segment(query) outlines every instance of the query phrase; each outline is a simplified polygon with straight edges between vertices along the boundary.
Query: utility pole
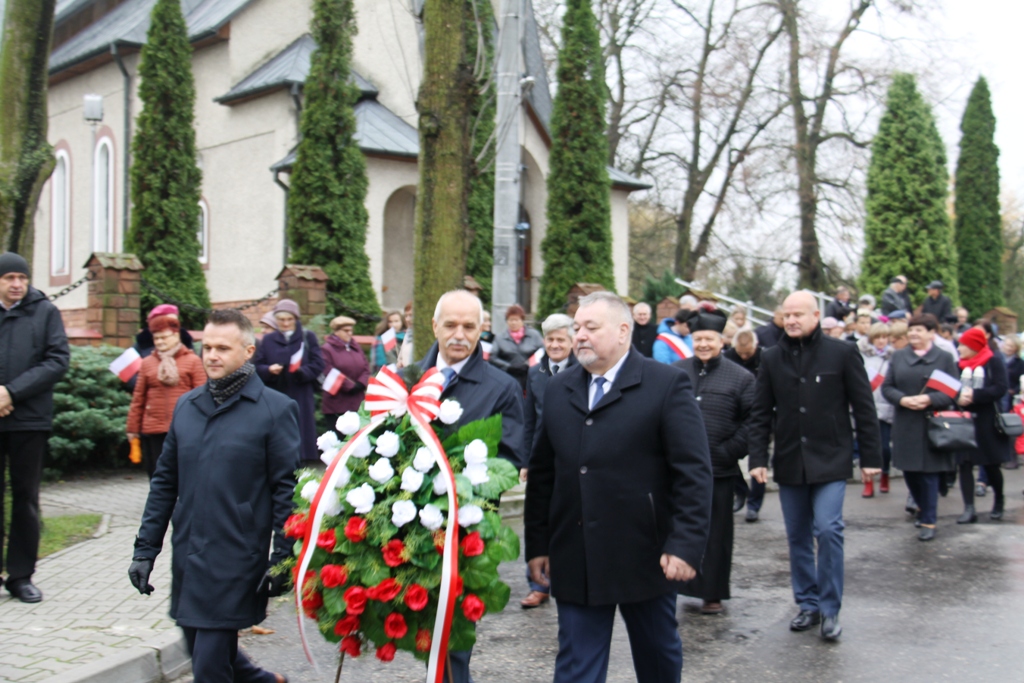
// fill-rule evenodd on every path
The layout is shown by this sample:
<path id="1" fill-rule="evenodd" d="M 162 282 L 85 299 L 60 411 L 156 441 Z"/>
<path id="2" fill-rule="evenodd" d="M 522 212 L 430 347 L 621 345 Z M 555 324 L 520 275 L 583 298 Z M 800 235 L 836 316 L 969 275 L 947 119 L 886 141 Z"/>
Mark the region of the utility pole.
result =
<path id="1" fill-rule="evenodd" d="M 492 284 L 492 330 L 497 334 L 505 330 L 505 313 L 508 307 L 517 302 L 517 243 L 516 226 L 519 221 L 521 156 L 519 139 L 521 110 L 520 55 L 520 28 L 522 0 L 502 0 L 502 19 L 497 49 L 496 79 L 497 89 L 497 117 L 495 149 L 494 250 Z"/>

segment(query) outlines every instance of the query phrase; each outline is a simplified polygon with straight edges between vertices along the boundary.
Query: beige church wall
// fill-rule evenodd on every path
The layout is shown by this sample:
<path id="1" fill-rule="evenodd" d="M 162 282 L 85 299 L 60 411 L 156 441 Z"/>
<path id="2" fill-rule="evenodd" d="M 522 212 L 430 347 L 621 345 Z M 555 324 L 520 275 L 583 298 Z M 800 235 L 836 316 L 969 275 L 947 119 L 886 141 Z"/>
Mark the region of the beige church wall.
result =
<path id="1" fill-rule="evenodd" d="M 405 161 L 367 156 L 368 191 L 365 203 L 368 213 L 366 252 L 369 256 L 371 280 L 381 306 L 392 307 L 400 300 L 403 307 L 412 291 L 404 285 L 410 273 L 385 273 L 385 264 L 406 262 L 412 254 L 412 242 L 414 227 L 414 199 L 418 181 L 418 167 L 415 160 Z M 384 255 L 387 248 L 397 249 L 397 254 Z M 407 240 L 396 239 L 407 233 Z M 385 225 L 385 217 L 389 219 L 390 225 Z M 387 292 L 383 291 L 384 286 L 388 286 Z"/>
<path id="2" fill-rule="evenodd" d="M 369 80 L 380 90 L 379 101 L 412 126 L 418 125 L 415 103 L 422 78 L 422 66 L 418 21 L 410 10 L 411 0 L 356 0 L 358 32 L 354 40 L 353 65 L 356 71 Z"/>
<path id="3" fill-rule="evenodd" d="M 227 73 L 232 87 L 303 34 L 308 33 L 312 14 L 312 0 L 258 0 L 250 3 L 231 20 L 231 34 L 229 44 L 231 59 Z"/>
<path id="4" fill-rule="evenodd" d="M 629 212 L 628 201 L 629 193 L 624 190 L 612 189 L 611 194 L 611 219 L 613 270 L 616 290 L 619 294 L 624 295 L 628 294 L 629 252 Z"/>

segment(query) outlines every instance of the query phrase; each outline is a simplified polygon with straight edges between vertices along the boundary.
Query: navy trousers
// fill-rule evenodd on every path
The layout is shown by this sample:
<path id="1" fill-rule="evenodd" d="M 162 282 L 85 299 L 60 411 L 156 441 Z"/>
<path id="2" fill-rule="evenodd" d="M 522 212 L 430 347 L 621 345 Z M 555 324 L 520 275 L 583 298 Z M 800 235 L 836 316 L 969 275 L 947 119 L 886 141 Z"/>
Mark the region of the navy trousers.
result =
<path id="1" fill-rule="evenodd" d="M 904 471 L 905 482 L 920 510 L 918 518 L 921 523 L 931 525 L 935 524 L 937 519 L 937 507 L 939 492 L 939 479 L 946 473 L 922 472 L 912 472 Z"/>
<path id="2" fill-rule="evenodd" d="M 638 683 L 680 683 L 683 663 L 683 655 L 676 614 L 676 594 L 671 593 L 643 602 L 618 605 L 627 629 Z M 604 683 L 607 676 L 610 649 L 616 605 L 598 606 L 586 606 L 557 601 L 559 650 L 556 660 L 554 683 Z"/>
<path id="3" fill-rule="evenodd" d="M 238 647 L 237 630 L 201 629 L 182 627 L 192 660 L 192 669 L 195 683 L 277 683 L 275 674 L 255 666 Z"/>

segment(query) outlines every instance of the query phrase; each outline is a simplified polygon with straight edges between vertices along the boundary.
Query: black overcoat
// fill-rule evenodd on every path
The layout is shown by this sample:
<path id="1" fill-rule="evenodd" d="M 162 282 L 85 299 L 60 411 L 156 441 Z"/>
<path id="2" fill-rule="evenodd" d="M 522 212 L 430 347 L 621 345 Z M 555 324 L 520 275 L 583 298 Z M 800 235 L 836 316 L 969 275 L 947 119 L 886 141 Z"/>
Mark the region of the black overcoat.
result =
<path id="1" fill-rule="evenodd" d="M 1001 399 L 1008 394 L 1007 370 L 1001 353 L 997 350 L 993 353 L 993 357 L 983 366 L 985 373 L 983 387 L 974 390 L 972 402 L 967 408 L 975 415 L 975 432 L 978 448 L 957 453 L 957 462 L 969 462 L 974 465 L 997 465 L 1012 460 L 1014 452 L 1010 438 L 998 432 L 996 428 L 996 414 L 1001 411 Z"/>
<path id="2" fill-rule="evenodd" d="M 949 322 L 949 321 L 957 319 L 953 313 L 952 303 L 948 296 L 941 294 L 936 298 L 927 295 L 921 305 L 921 313 L 935 315 L 939 323 Z"/>
<path id="3" fill-rule="evenodd" d="M 895 409 L 892 431 L 893 465 L 904 471 L 917 472 L 946 472 L 954 469 L 953 454 L 932 449 L 927 434 L 928 418 L 932 411 L 953 409 L 955 405 L 954 400 L 942 392 L 931 390 L 925 392 L 931 399 L 931 408 L 924 410 L 911 410 L 898 404 L 904 396 L 921 394 L 929 378 L 935 370 L 939 370 L 955 378 L 959 376 L 959 370 L 952 356 L 933 344 L 926 354 L 919 356 L 908 346 L 894 353 L 882 387 L 882 395 Z"/>
<path id="4" fill-rule="evenodd" d="M 293 399 L 298 404 L 301 439 L 301 460 L 319 461 L 319 451 L 316 444 L 317 438 L 315 411 L 315 392 L 319 385 L 319 379 L 325 368 L 325 362 L 315 334 L 307 331 L 297 322 L 295 331 L 288 341 L 282 332 L 275 331 L 264 336 L 253 357 L 252 361 L 260 377 L 267 386 Z M 301 366 L 294 372 L 289 372 L 290 357 L 297 352 L 304 341 L 305 345 Z M 269 366 L 280 363 L 284 368 L 277 376 L 269 372 Z"/>
<path id="5" fill-rule="evenodd" d="M 551 376 L 549 357 L 545 355 L 538 364 L 530 368 L 527 379 L 527 386 L 524 411 L 525 415 L 525 429 L 524 442 L 526 449 L 526 457 L 529 458 L 539 433 L 538 426 L 543 409 L 544 395 L 548 381 Z M 577 364 L 575 354 L 570 354 L 567 360 L 566 370 Z"/>
<path id="6" fill-rule="evenodd" d="M 266 616 L 267 595 L 256 590 L 269 565 L 287 558 L 292 545 L 283 535 L 283 526 L 291 511 L 300 441 L 297 404 L 285 395 L 266 388 L 258 376 L 252 375 L 242 390 L 217 407 L 206 384 L 180 398 L 151 483 L 134 555 L 154 560 L 161 550 L 168 523 L 173 522 L 172 586 L 170 615 L 181 626 L 205 629 L 244 629 L 261 622 Z M 274 553 L 269 561 L 273 533 Z"/>
<path id="7" fill-rule="evenodd" d="M 848 479 L 852 474 L 854 430 L 850 422 L 851 409 L 855 420 L 862 467 L 881 468 L 880 434 L 871 387 L 857 345 L 823 335 L 820 326 L 808 337 L 796 339 L 783 335 L 777 346 L 764 350 L 757 380 L 750 425 L 750 465 L 751 469 L 768 466 L 768 445 L 775 416 L 774 480 L 783 485 L 819 484 Z"/>
<path id="8" fill-rule="evenodd" d="M 659 559 L 666 552 L 699 569 L 705 549 L 710 521 L 712 478 L 708 447 L 703 422 L 686 373 L 645 357 L 631 349 L 614 382 L 594 410 L 588 410 L 590 374 L 579 364 L 549 379 L 537 445 L 531 457 L 525 508 L 526 558 L 550 556 L 551 593 L 556 599 L 583 605 L 606 605 L 646 601 L 679 588 L 665 578 Z"/>
<path id="9" fill-rule="evenodd" d="M 528 453 L 524 444 L 524 426 L 523 395 L 520 385 L 514 378 L 485 361 L 478 343 L 466 364 L 444 389 L 440 400 L 454 399 L 459 402 L 464 412 L 454 428 L 498 414 L 502 414 L 502 435 L 498 455 L 508 460 L 519 469 L 525 467 Z M 425 371 L 436 366 L 438 347 L 436 341 L 419 365 Z"/>

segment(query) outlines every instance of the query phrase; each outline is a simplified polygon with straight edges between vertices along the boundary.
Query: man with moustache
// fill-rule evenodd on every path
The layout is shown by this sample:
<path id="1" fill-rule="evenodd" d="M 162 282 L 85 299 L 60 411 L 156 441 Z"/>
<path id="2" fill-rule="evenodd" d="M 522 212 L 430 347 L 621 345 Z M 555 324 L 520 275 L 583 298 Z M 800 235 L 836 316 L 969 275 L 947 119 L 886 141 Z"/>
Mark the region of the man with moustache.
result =
<path id="1" fill-rule="evenodd" d="M 467 290 L 453 290 L 441 296 L 435 308 L 432 325 L 436 341 L 419 364 L 424 372 L 436 367 L 447 378 L 440 400 L 457 399 L 463 410 L 461 418 L 452 428 L 456 429 L 466 424 L 498 414 L 502 415 L 502 436 L 497 453 L 520 469 L 526 467 L 528 452 L 523 440 L 524 428 L 523 393 L 519 383 L 512 377 L 484 360 L 479 342 L 484 315 L 481 300 Z M 445 673 L 445 680 L 454 683 L 472 683 L 469 667 L 472 651 L 449 651 L 450 670 Z"/>
<path id="2" fill-rule="evenodd" d="M 554 683 L 601 683 L 606 680 L 613 623 L 618 608 L 627 626 L 638 683 L 679 683 L 683 660 L 676 615 L 677 582 L 694 579 L 707 543 L 712 484 L 710 460 L 704 426 L 685 372 L 646 358 L 631 348 L 632 320 L 628 306 L 616 295 L 601 291 L 581 298 L 575 316 L 577 365 L 549 379 L 537 442 L 531 457 L 525 509 L 526 553 L 533 580 L 549 586 L 557 601 L 559 650 L 555 666 Z"/>

